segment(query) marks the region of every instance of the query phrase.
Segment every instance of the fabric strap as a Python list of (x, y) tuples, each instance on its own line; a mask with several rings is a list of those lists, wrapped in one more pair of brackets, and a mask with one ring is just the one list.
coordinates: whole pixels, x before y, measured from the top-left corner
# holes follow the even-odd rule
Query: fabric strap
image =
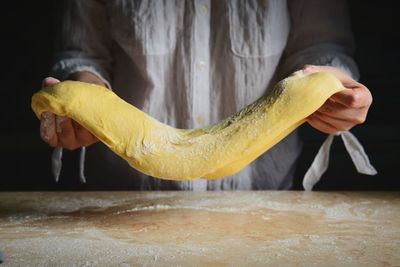
[[(52, 165), (52, 171), (55, 182), (58, 182), (59, 180), (60, 175), (62, 167), (62, 160), (63, 148), (59, 147), (57, 147), (53, 150), (52, 157), (52, 161), (51, 159)], [(84, 173), (85, 159), (86, 151), (86, 147), (82, 147), (81, 150), (80, 154), (79, 169), (80, 180), (82, 183), (86, 183), (86, 179)]]
[(329, 159), (330, 149), (335, 135), (340, 135), (344, 143), (345, 147), (351, 158), (358, 172), (363, 174), (372, 175), (376, 175), (377, 173), (376, 169), (372, 166), (366, 153), (362, 145), (352, 133), (348, 131), (340, 132), (333, 135), (329, 135), (324, 142), (320, 148), (311, 165), (307, 171), (304, 177), (303, 181), (303, 185), (304, 189), (308, 191), (312, 190), (315, 185), (320, 179), (327, 169), (329, 165)]
[(54, 148), (51, 159), (52, 165), (52, 171), (55, 182), (58, 182), (59, 180), (60, 175), (62, 167), (62, 160), (63, 148), (59, 147), (55, 147), (57, 148)]

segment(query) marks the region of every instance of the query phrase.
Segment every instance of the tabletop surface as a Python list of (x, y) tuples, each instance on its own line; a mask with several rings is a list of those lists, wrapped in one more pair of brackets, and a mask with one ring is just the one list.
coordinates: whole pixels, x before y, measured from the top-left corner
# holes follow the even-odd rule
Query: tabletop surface
[(288, 191), (210, 192), (131, 192), (0, 192), (0, 249), (6, 257), (2, 266), (400, 266), (400, 192), (310, 192)]

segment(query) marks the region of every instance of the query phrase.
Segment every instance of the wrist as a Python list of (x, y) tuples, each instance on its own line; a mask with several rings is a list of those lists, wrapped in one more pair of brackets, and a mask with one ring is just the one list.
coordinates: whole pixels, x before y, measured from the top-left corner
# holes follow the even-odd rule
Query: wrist
[(75, 72), (71, 74), (66, 78), (69, 80), (80, 81), (82, 82), (91, 83), (107, 87), (103, 80), (95, 74), (89, 71), (78, 71), (80, 72)]

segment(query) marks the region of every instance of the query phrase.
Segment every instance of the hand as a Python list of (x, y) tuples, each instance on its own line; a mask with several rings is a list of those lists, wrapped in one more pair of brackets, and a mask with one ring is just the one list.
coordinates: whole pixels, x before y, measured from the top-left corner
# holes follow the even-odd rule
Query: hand
[[(71, 150), (84, 146), (88, 146), (99, 141), (96, 137), (83, 127), (73, 120), (67, 117), (58, 116), (52, 113), (48, 112), (44, 112), (41, 116), (40, 133), (42, 139), (48, 144), (53, 147), (62, 147)], [(45, 78), (42, 83), (42, 87), (50, 86), (61, 81), (51, 77)]]
[(309, 65), (304, 67), (303, 71), (307, 73), (321, 72), (321, 71), (330, 73), (340, 80), (346, 89), (335, 94), (328, 99), (317, 111), (307, 118), (307, 122), (316, 129), (328, 134), (332, 134), (341, 131), (346, 131), (359, 124), (362, 124), (366, 119), (369, 108), (372, 102), (372, 96), (368, 88), (352, 79), (351, 77), (341, 70), (337, 68), (328, 66), (311, 66)]

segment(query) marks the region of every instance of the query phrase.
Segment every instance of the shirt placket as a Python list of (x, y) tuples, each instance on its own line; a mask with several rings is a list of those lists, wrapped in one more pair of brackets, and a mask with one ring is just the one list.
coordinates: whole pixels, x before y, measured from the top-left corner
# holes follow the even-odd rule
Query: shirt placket
[[(192, 101), (193, 125), (196, 128), (203, 127), (209, 124), (210, 120), (210, 83), (209, 79), (210, 57), (210, 50), (209, 46), (210, 34), (210, 0), (201, 0), (199, 1), (194, 1), (195, 15), (193, 37), (194, 41), (192, 50), (193, 66), (192, 65), (193, 72), (192, 83), (193, 93)], [(193, 180), (193, 191), (205, 191), (207, 187), (207, 181), (202, 179)]]

